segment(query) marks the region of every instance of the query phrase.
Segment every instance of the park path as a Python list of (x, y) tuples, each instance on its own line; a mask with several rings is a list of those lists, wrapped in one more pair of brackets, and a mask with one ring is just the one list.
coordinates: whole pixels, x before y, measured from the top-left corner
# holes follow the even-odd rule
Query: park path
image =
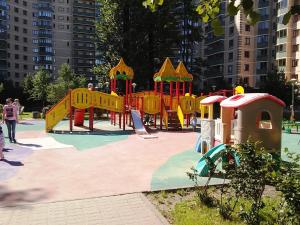
[(58, 202), (26, 205), (6, 208), (0, 208), (0, 225), (83, 225), (167, 225), (168, 223), (147, 199), (142, 193), (135, 193), (134, 194), (84, 199)]
[(128, 139), (105, 145), (101, 147), (79, 151), (72, 147), (56, 149), (49, 149), (39, 150), (36, 148), (30, 156), (22, 160), (23, 165), (13, 177), (5, 181), (0, 181), (0, 206), (13, 206), (25, 203), (35, 203), (61, 201), (76, 199), (132, 193), (147, 191), (151, 191), (151, 182), (153, 173), (171, 157), (177, 154), (193, 148), (197, 134), (192, 132), (173, 133), (165, 132), (157, 132), (157, 139), (143, 139), (135, 135), (130, 135)]

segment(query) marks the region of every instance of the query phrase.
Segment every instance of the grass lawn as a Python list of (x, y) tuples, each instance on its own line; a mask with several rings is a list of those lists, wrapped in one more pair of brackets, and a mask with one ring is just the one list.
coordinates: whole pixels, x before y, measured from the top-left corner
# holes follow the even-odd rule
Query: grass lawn
[(32, 119), (32, 112), (24, 112), (19, 116), (23, 119)]
[[(164, 191), (159, 192), (151, 193), (147, 195), (148, 199), (155, 205), (162, 214), (171, 224), (178, 225), (244, 225), (245, 223), (239, 219), (237, 214), (240, 207), (237, 205), (234, 215), (231, 221), (225, 220), (220, 216), (217, 208), (215, 207), (210, 208), (205, 205), (199, 201), (195, 191), (192, 189), (180, 189), (180, 190), (168, 192)], [(264, 221), (260, 224), (274, 224), (275, 213), (271, 208), (277, 208), (279, 198), (276, 193), (272, 190), (271, 192), (269, 191), (265, 194), (264, 199), (266, 206), (262, 211), (261, 216)]]

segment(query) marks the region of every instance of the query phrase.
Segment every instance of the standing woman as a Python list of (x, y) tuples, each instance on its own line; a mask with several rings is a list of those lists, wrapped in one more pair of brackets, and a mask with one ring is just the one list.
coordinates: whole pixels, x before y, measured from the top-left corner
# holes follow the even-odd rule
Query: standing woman
[(6, 104), (3, 108), (3, 123), (5, 120), (5, 122), (7, 126), (9, 139), (12, 144), (12, 142), (16, 143), (15, 136), (15, 130), (16, 124), (18, 121), (17, 114), (17, 110), (16, 106), (12, 104), (12, 100), (13, 99), (10, 98), (6, 99)]

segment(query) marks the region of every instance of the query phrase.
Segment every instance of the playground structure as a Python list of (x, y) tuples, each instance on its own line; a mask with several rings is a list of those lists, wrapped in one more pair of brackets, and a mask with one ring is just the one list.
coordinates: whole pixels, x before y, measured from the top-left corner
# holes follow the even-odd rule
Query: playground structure
[[(211, 96), (206, 98), (199, 103), (208, 110), (208, 117), (201, 116), (201, 134), (198, 139), (196, 146), (196, 151), (200, 152), (202, 156), (196, 167), (199, 174), (203, 176), (207, 175), (208, 171), (208, 166), (205, 159), (209, 158), (215, 163), (228, 161), (228, 158), (224, 159), (221, 154), (226, 150), (226, 146), (244, 143), (250, 138), (254, 141), (258, 141), (261, 147), (263, 147), (269, 152), (275, 156), (279, 155), (281, 150), (281, 133), (283, 109), (286, 103), (271, 95), (263, 93), (248, 93), (235, 95), (228, 98), (223, 96)], [(219, 118), (213, 114), (215, 104), (219, 104), (220, 108)], [(229, 157), (229, 158), (234, 159), (236, 164), (240, 163), (237, 153)]]
[[(89, 111), (89, 129), (93, 131), (94, 108), (104, 109), (110, 111), (110, 117), (112, 125), (116, 125), (118, 120), (119, 127), (125, 130), (126, 124), (131, 124), (132, 120), (132, 114), (133, 110), (140, 112), (134, 114), (135, 118), (138, 114), (142, 124), (145, 113), (154, 117), (154, 127), (157, 126), (156, 122), (158, 116), (160, 121), (159, 128), (163, 129), (164, 126), (167, 130), (173, 128), (178, 129), (182, 128), (185, 123), (188, 128), (190, 115), (196, 112), (201, 113), (200, 101), (207, 96), (195, 97), (192, 93), (192, 84), (193, 76), (188, 73), (182, 61), (175, 70), (169, 58), (167, 58), (158, 73), (154, 74), (154, 90), (134, 93), (132, 89), (132, 82), (134, 75), (132, 68), (126, 65), (123, 59), (114, 67), (110, 71), (109, 75), (110, 81), (110, 90), (111, 94), (80, 88), (72, 90), (58, 103), (49, 110), (46, 115), (46, 132), (50, 132), (60, 121), (69, 115), (70, 125), (70, 131), (73, 131), (73, 116), (75, 111), (79, 109)], [(117, 83), (125, 82), (125, 90), (123, 96), (118, 93)], [(169, 94), (164, 94), (164, 87), (169, 85)]]

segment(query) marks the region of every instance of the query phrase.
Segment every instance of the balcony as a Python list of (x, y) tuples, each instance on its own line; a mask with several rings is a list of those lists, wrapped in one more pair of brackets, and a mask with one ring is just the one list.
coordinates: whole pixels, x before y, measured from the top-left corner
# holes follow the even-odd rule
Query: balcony
[(85, 17), (83, 16), (90, 17), (95, 17), (96, 13), (95, 15), (95, 12), (79, 12), (78, 10), (74, 9), (73, 14), (75, 16), (80, 16)]
[(73, 24), (80, 25), (81, 25), (95, 26), (95, 21), (93, 20), (94, 21), (82, 20), (78, 20), (76, 17), (73, 21)]
[(266, 21), (270, 19), (270, 15), (260, 15), (260, 21)]
[(257, 43), (257, 48), (264, 48), (268, 47), (268, 42), (260, 42), (262, 43)]
[(38, 37), (41, 38), (52, 38), (52, 34), (38, 34)]
[(73, 4), (74, 7), (87, 8), (91, 9), (95, 9), (95, 4), (90, 4), (80, 3), (75, 1)]
[(90, 43), (94, 42), (94, 38), (90, 38), (89, 36), (85, 37), (75, 37), (77, 36), (73, 37), (73, 41), (78, 42), (90, 42)]
[[(74, 34), (75, 33), (79, 33), (94, 34), (95, 32), (94, 28), (93, 30), (86, 29), (82, 29), (75, 27), (73, 29)], [(87, 27), (86, 27), (84, 28), (89, 28)]]
[(257, 31), (257, 35), (268, 34), (269, 33), (269, 29), (267, 28), (263, 29), (258, 29)]
[(256, 57), (256, 61), (268, 61), (268, 56), (266, 55), (257, 55)]
[(224, 36), (215, 36), (211, 38), (206, 38), (205, 40), (205, 44), (207, 44), (221, 40), (224, 40)]
[(210, 47), (206, 49), (205, 50), (205, 55), (210, 55), (222, 52), (223, 50), (224, 52), (224, 44), (220, 45), (218, 45)]
[(287, 53), (285, 52), (276, 52), (276, 59), (286, 58), (287, 57)]
[(82, 50), (91, 51), (95, 51), (95, 47), (93, 46), (94, 47), (81, 46), (74, 44), (74, 46), (73, 47), (77, 50)]
[(269, 3), (270, 5), (269, 1), (263, 0), (259, 0), (258, 7), (259, 8), (269, 7)]

